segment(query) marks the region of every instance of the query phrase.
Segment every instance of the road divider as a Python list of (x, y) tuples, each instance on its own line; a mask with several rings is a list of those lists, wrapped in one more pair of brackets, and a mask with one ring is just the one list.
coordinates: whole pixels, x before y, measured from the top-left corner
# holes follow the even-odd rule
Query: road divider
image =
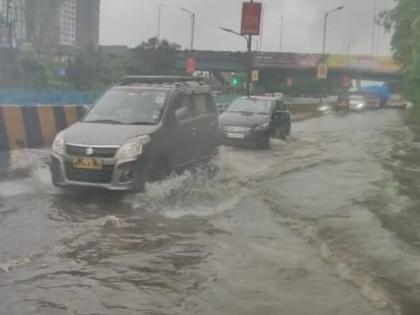
[(5, 151), (23, 148), (39, 148), (51, 144), (56, 134), (81, 119), (88, 107), (81, 105), (60, 105), (56, 106), (52, 105), (25, 106), (11, 105), (2, 105), (0, 108), (0, 151)]

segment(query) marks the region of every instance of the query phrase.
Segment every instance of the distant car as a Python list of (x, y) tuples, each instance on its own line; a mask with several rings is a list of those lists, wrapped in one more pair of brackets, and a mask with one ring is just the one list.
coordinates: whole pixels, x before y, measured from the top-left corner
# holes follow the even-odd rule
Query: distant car
[(162, 180), (174, 171), (201, 159), (209, 160), (219, 143), (218, 132), (218, 113), (209, 88), (200, 79), (189, 77), (155, 76), (132, 76), (124, 79), (124, 83), (108, 90), (81, 122), (75, 124), (57, 135), (52, 147), (51, 164), (52, 181), (56, 186), (67, 187), (94, 187), (112, 190), (142, 190), (146, 182)]
[(406, 101), (401, 94), (391, 94), (387, 101), (386, 105), (388, 108), (403, 109), (409, 107), (409, 102)]
[(369, 109), (378, 109), (382, 108), (380, 96), (373, 93), (363, 93), (365, 94), (361, 94), (364, 96), (366, 104), (366, 108)]
[(287, 106), (282, 101), (275, 97), (256, 96), (249, 97), (242, 97), (235, 100), (219, 117), (220, 131), (223, 144), (232, 145), (251, 145), (264, 148), (269, 148), (270, 137), (284, 139), (290, 134), (291, 128), (291, 117)]
[(349, 109), (350, 111), (361, 112), (366, 110), (367, 106), (365, 97), (362, 95), (351, 95), (349, 98)]
[(338, 111), (348, 111), (349, 109), (350, 104), (349, 101), (349, 96), (347, 95), (341, 95), (337, 97), (337, 99), (335, 109)]

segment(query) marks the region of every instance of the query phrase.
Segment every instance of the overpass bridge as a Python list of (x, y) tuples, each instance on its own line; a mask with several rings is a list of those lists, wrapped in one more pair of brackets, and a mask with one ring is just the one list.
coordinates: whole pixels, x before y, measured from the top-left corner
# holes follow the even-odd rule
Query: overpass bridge
[[(402, 74), (400, 66), (390, 57), (382, 56), (350, 55), (351, 56), (332, 54), (324, 55), (318, 54), (282, 53), (276, 52), (252, 52), (252, 69), (264, 72), (284, 72), (288, 73), (305, 72), (316, 76), (317, 66), (322, 63), (327, 64), (329, 73), (333, 76), (347, 76), (354, 79), (389, 81), (397, 81), (402, 79)], [(201, 51), (179, 51), (177, 57), (177, 69), (185, 69), (186, 61), (191, 58), (195, 59), (197, 66), (197, 70), (203, 71), (222, 72), (235, 72), (246, 71), (247, 67), (247, 54), (243, 52)]]

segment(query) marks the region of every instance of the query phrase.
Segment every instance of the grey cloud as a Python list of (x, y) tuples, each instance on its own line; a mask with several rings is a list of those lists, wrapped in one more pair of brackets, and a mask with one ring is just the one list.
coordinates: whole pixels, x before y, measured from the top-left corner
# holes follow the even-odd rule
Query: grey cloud
[[(126, 44), (133, 46), (157, 34), (157, 20), (158, 4), (163, 2), (162, 21), (162, 37), (180, 44), (184, 47), (189, 45), (190, 23), (188, 15), (179, 9), (185, 7), (196, 12), (197, 16), (196, 43), (196, 48), (200, 49), (223, 50), (244, 50), (244, 40), (218, 30), (219, 25), (239, 30), (242, 0), (102, 0), (101, 25), (101, 42), (105, 44)], [(344, 53), (348, 41), (357, 39), (358, 43), (353, 47), (353, 52), (363, 54), (370, 53), (370, 48), (373, 10), (375, 1), (379, 10), (390, 7), (394, 4), (394, 0), (265, 0), (264, 28), (263, 41), (263, 50), (275, 51), (279, 49), (280, 17), (284, 15), (284, 35), (283, 48), (288, 51), (305, 52), (320, 52), (321, 48), (323, 17), (324, 12), (339, 5), (345, 5), (345, 10), (332, 15), (329, 20), (328, 47), (329, 52)], [(390, 54), (389, 36), (381, 32), (378, 48), (379, 54)]]

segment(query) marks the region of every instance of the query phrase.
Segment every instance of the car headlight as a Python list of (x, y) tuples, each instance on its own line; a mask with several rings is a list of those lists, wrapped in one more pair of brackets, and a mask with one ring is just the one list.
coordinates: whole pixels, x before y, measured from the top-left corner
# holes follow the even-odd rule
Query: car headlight
[(64, 135), (63, 132), (61, 132), (56, 135), (56, 136), (52, 146), (52, 151), (57, 154), (62, 155), (64, 155), (65, 151)]
[(143, 146), (146, 144), (150, 142), (151, 138), (147, 135), (142, 135), (144, 136), (141, 136), (130, 139), (123, 144), (119, 149), (117, 153), (117, 158), (120, 163), (123, 162), (127, 162), (135, 160), (135, 159), (143, 153)]
[(362, 103), (361, 103), (357, 105), (357, 108), (363, 108), (365, 105)]
[(267, 131), (269, 129), (270, 125), (270, 123), (268, 122), (265, 123), (256, 127), (255, 130), (260, 131)]

